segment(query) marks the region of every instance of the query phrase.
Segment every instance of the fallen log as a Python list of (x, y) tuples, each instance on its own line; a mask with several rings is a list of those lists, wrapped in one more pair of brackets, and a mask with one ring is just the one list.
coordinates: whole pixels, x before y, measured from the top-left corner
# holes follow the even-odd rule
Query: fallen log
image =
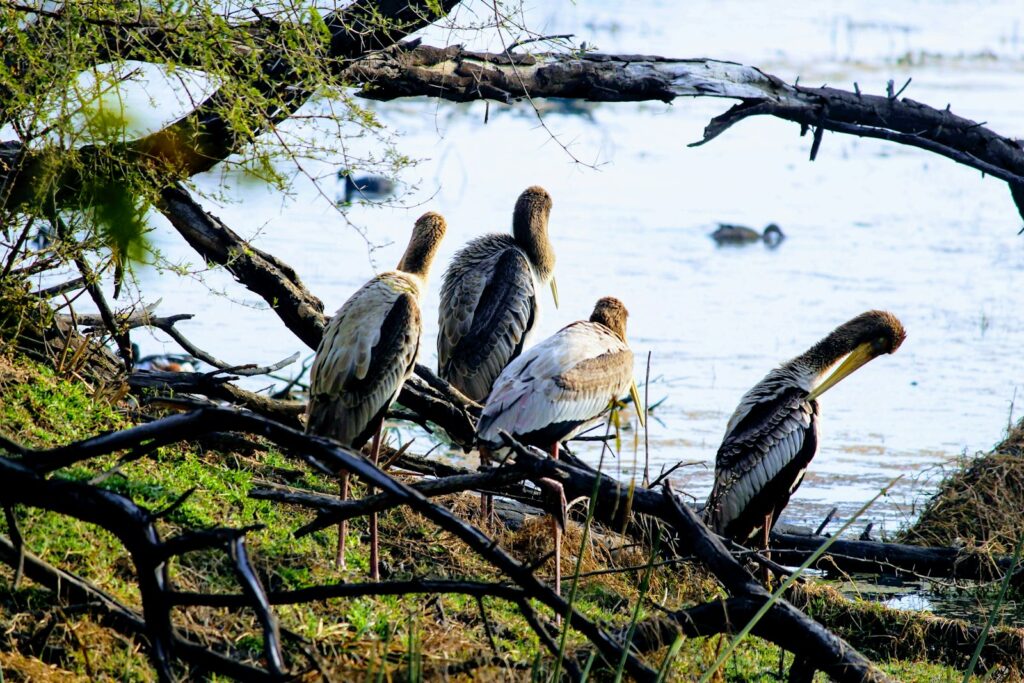
[[(849, 541), (840, 539), (833, 542), (832, 546), (810, 567), (832, 573), (857, 573), (987, 581), (997, 580), (1014, 564), (1011, 556), (996, 556), (953, 547), (926, 547), (871, 541)], [(773, 559), (789, 565), (800, 564), (828, 539), (823, 536), (773, 532), (771, 536), (771, 552)]]

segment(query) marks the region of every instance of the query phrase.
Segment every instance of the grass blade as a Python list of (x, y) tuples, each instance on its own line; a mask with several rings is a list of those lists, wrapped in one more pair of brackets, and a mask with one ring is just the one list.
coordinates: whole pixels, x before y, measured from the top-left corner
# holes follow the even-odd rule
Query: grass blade
[[(581, 673), (580, 679), (581, 683), (586, 683), (589, 677), (592, 666), (597, 657), (597, 653), (592, 651), (589, 656)], [(4, 683), (1, 680), (0, 683)]]
[(614, 678), (615, 683), (619, 683), (622, 679), (631, 644), (639, 618), (642, 607), (642, 602), (646, 594), (655, 565), (660, 542), (660, 527), (656, 527), (654, 540), (652, 544), (650, 558), (640, 585), (639, 594), (631, 619), (623, 645), (623, 651)]
[[(595, 478), (588, 507), (581, 540), (567, 600), (569, 610), (572, 610), (576, 597), (582, 565), (582, 560), (589, 538), (589, 533), (595, 509), (603, 465), (605, 452), (608, 448), (606, 439), (602, 446), (597, 470), (598, 476)], [(557, 683), (561, 674), (561, 666), (564, 656), (570, 625), (570, 618), (565, 618), (559, 644), (559, 653), (555, 663), (554, 673), (550, 680)], [(611, 414), (606, 429), (606, 438), (610, 432), (612, 423)]]
[(659, 669), (655, 683), (663, 683), (666, 679), (672, 663), (679, 652), (684, 642), (684, 635), (678, 634), (666, 655)]
[(1000, 608), (1005, 599), (1011, 578), (1018, 564), (1024, 545), (1024, 534), (1022, 534), (1016, 545), (1012, 561), (1002, 581), (999, 594), (981, 634), (973, 653), (963, 679), (963, 683), (968, 683), (974, 672), (987, 639), (988, 634), (996, 619)]

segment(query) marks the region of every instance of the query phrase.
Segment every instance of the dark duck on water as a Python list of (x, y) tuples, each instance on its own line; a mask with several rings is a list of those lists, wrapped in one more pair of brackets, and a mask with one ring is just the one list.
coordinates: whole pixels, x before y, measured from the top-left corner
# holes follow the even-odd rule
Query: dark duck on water
[(772, 223), (765, 227), (763, 234), (756, 230), (745, 226), (730, 224), (721, 224), (711, 235), (712, 239), (719, 245), (741, 245), (754, 243), (762, 241), (771, 248), (777, 247), (785, 237), (778, 224)]

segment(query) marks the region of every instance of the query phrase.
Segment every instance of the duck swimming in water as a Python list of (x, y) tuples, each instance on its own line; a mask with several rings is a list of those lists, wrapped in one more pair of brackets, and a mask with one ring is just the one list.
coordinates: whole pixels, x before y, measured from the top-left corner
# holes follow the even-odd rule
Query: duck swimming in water
[(762, 241), (771, 248), (778, 246), (785, 236), (777, 224), (771, 222), (761, 234), (756, 230), (745, 226), (720, 223), (718, 228), (710, 236), (720, 245), (742, 245)]
[(396, 183), (392, 180), (383, 176), (370, 175), (355, 177), (344, 172), (339, 172), (339, 177), (344, 177), (345, 187), (344, 204), (350, 204), (357, 199), (370, 200), (381, 200), (392, 196), (396, 190)]

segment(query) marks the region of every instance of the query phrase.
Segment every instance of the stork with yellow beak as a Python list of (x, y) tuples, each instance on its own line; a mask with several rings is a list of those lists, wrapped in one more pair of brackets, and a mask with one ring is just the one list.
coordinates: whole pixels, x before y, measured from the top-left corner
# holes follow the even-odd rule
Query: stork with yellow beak
[(907, 336), (901, 322), (890, 312), (873, 310), (863, 313), (841, 325), (807, 351), (775, 369), (745, 394), (728, 423), (725, 435), (716, 457), (715, 482), (704, 511), (705, 522), (718, 534), (748, 545), (751, 537), (759, 547), (767, 547), (768, 537), (782, 510), (798, 487), (818, 447), (817, 424), (819, 412), (818, 397), (862, 366), (880, 355), (894, 353)]
[[(371, 457), (374, 464), (378, 463), (382, 426), (388, 409), (414, 371), (421, 335), (420, 302), (425, 291), (429, 269), (446, 230), (446, 222), (440, 214), (428, 212), (416, 221), (410, 241), (397, 269), (379, 274), (356, 291), (327, 323), (312, 366), (306, 432), (332, 438), (346, 447), (358, 450), (372, 437)], [(374, 513), (370, 519), (371, 550), (370, 557), (371, 576), (376, 581), (379, 577), (377, 518)], [(344, 568), (347, 524), (343, 521), (339, 526), (337, 563)], [(342, 500), (348, 498), (348, 472), (343, 472), (340, 488)]]

